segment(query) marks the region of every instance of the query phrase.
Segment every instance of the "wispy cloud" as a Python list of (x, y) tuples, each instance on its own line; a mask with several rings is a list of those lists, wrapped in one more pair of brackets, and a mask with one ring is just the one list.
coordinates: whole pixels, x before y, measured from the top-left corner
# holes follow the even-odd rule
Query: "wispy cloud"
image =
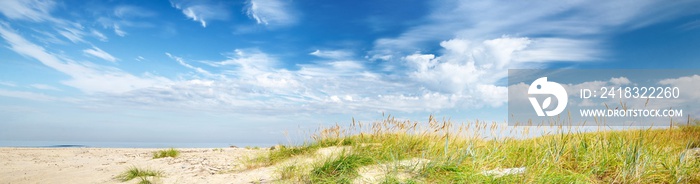
[(121, 29), (120, 25), (118, 24), (113, 24), (112, 26), (114, 30), (114, 33), (118, 35), (119, 36), (123, 37), (127, 35), (127, 33)]
[(259, 24), (271, 25), (273, 26), (288, 25), (296, 23), (297, 19), (296, 15), (292, 12), (294, 12), (288, 1), (280, 0), (248, 0), (247, 3), (247, 7), (246, 11), (249, 17), (255, 20)]
[(102, 33), (94, 29), (93, 28), (91, 32), (92, 34), (92, 35), (99, 39), (99, 40), (104, 42), (108, 41), (108, 37), (107, 37)]
[(700, 20), (696, 20), (684, 24), (680, 26), (679, 25), (679, 29), (686, 31), (694, 30), (695, 29), (700, 28)]
[(32, 0), (4, 0), (0, 2), (0, 12), (7, 17), (11, 19), (26, 20), (37, 22), (48, 21), (55, 20), (49, 14), (54, 8), (56, 4), (54, 1)]
[(156, 15), (155, 13), (151, 11), (137, 6), (125, 5), (121, 5), (114, 8), (114, 15), (121, 18), (134, 18), (151, 17)]
[(61, 30), (57, 30), (58, 33), (63, 36), (69, 40), (74, 43), (85, 42), (86, 42), (83, 38), (84, 33), (80, 30), (75, 28), (67, 27), (65, 27)]
[(97, 47), (92, 46), (94, 47), (91, 49), (87, 49), (83, 50), (84, 53), (95, 57), (100, 58), (104, 60), (112, 62), (116, 62), (117, 60), (117, 58), (106, 52)]
[(15, 87), (17, 86), (14, 82), (6, 81), (0, 81), (0, 85), (11, 87)]
[(31, 92), (24, 91), (20, 91), (8, 90), (0, 89), (0, 96), (16, 98), (39, 101), (54, 101), (58, 100), (58, 98), (50, 96), (43, 94)]
[(194, 70), (199, 73), (208, 76), (213, 76), (211, 73), (199, 67), (195, 67), (185, 62), (182, 58), (174, 56), (169, 53), (165, 53), (166, 55), (172, 59), (176, 60), (178, 63), (179, 64), (187, 68)]
[(227, 66), (231, 65), (239, 67), (240, 70), (249, 71), (268, 71), (273, 68), (278, 64), (277, 59), (257, 49), (236, 49), (231, 53), (226, 53), (225, 55), (228, 59), (223, 61), (215, 62), (207, 62), (211, 65), (216, 66)]
[(158, 14), (153, 11), (139, 6), (127, 5), (119, 5), (109, 11), (102, 10), (94, 13), (103, 15), (105, 16), (98, 17), (96, 20), (103, 28), (108, 29), (112, 29), (115, 34), (121, 37), (125, 37), (128, 33), (126, 29), (131, 28), (141, 28), (154, 27), (154, 25), (146, 20), (157, 17)]
[[(589, 2), (533, 2), (473, 1), (447, 1), (435, 2), (433, 11), (423, 20), (428, 23), (412, 27), (398, 36), (379, 39), (375, 42), (375, 49), (372, 54), (379, 56), (394, 54), (411, 53), (436, 42), (452, 39), (462, 39), (477, 42), (496, 38), (502, 35), (515, 35), (533, 40), (532, 46), (523, 50), (526, 52), (531, 51), (524, 57), (534, 61), (558, 61), (562, 59), (569, 61), (594, 60), (605, 55), (601, 42), (604, 35), (613, 34), (618, 31), (632, 29), (658, 22), (693, 11), (685, 7), (691, 1), (682, 1), (666, 2), (645, 0), (632, 2), (611, 2), (607, 1)], [(627, 7), (622, 10), (618, 7)]]
[(228, 10), (221, 4), (217, 4), (207, 1), (178, 0), (173, 0), (175, 1), (171, 1), (172, 6), (177, 9), (182, 11), (183, 14), (190, 19), (201, 23), (202, 27), (207, 27), (207, 21), (218, 20), (227, 20), (229, 16)]
[(315, 50), (315, 51), (308, 54), (322, 58), (331, 59), (347, 59), (351, 57), (352, 57), (353, 53), (349, 51), (345, 50)]
[[(65, 57), (57, 56), (46, 51), (46, 49), (27, 40), (15, 32), (7, 25), (0, 25), (0, 36), (9, 44), (9, 49), (19, 54), (35, 59), (45, 65), (58, 71), (71, 76), (70, 80), (61, 82), (66, 85), (74, 87), (88, 93), (121, 93), (135, 89), (166, 84), (170, 81), (162, 77), (146, 74), (142, 77), (135, 76), (116, 68), (96, 65), (89, 63), (79, 63)], [(103, 81), (110, 81), (108, 84)]]

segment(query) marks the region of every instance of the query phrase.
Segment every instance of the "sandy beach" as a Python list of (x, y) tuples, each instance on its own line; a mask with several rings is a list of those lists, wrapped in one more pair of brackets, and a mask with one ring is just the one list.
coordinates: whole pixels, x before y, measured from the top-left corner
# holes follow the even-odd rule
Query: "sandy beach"
[(138, 183), (137, 179), (126, 182), (118, 181), (115, 177), (130, 168), (135, 167), (162, 171), (164, 176), (157, 179), (156, 183), (241, 183), (258, 182), (265, 183), (270, 182), (272, 169), (259, 169), (248, 171), (239, 171), (243, 166), (242, 162), (247, 158), (266, 152), (268, 149), (220, 148), (194, 148), (180, 149), (180, 155), (174, 159), (170, 157), (154, 159), (153, 152), (164, 149), (122, 148), (0, 148), (0, 183)]

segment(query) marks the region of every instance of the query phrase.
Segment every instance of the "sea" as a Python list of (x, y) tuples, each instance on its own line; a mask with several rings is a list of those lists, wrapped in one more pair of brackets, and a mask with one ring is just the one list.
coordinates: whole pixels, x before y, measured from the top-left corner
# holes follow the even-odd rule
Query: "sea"
[(232, 146), (241, 147), (270, 147), (278, 144), (276, 143), (227, 143), (205, 142), (115, 142), (93, 141), (14, 141), (0, 140), (0, 147), (18, 147), (55, 148), (83, 147), (88, 148), (227, 148)]

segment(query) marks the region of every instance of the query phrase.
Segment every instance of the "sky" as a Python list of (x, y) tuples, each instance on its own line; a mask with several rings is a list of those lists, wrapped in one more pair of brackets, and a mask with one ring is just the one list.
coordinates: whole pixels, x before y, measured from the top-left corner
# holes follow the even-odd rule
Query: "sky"
[(404, 0), (358, 1), (258, 0), (238, 1), (190, 0), (120, 1), (74, 1), (2, 0), (0, 6), (0, 141), (73, 141), (222, 142), (246, 144), (274, 143), (288, 141), (290, 135), (308, 134), (320, 126), (349, 123), (353, 119), (370, 122), (388, 115), (425, 122), (430, 114), (460, 122), (479, 120), (505, 122), (507, 118), (507, 69), (700, 69), (700, 1), (430, 1)]

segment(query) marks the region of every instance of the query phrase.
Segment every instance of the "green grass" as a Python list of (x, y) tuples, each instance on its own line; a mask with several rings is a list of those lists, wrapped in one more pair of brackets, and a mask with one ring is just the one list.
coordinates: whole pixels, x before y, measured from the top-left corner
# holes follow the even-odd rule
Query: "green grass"
[[(520, 140), (512, 139), (488, 140), (476, 135), (466, 133), (489, 131), (493, 133), (512, 131), (510, 129), (482, 122), (476, 122), (455, 126), (448, 120), (438, 121), (430, 117), (428, 123), (420, 123), (409, 121), (400, 121), (390, 117), (383, 121), (366, 124), (353, 122), (349, 127), (342, 128), (338, 125), (321, 130), (313, 136), (312, 142), (296, 147), (285, 147), (272, 151), (265, 156), (253, 159), (252, 163), (264, 166), (269, 166), (295, 156), (309, 156), (320, 148), (330, 146), (350, 146), (352, 151), (314, 165), (313, 169), (309, 173), (284, 171), (285, 177), (312, 183), (348, 183), (357, 177), (357, 167), (382, 163), (389, 163), (412, 158), (421, 158), (431, 160), (424, 167), (416, 169), (413, 177), (403, 181), (391, 176), (384, 179), (385, 183), (486, 183), (700, 183), (700, 159), (685, 161), (683, 151), (700, 146), (700, 126), (685, 126), (663, 129), (649, 129), (582, 133), (567, 127), (555, 127), (556, 131), (541, 137)], [(526, 167), (525, 173), (500, 177), (488, 176), (481, 174), (486, 169)]]
[(132, 167), (126, 171), (116, 177), (117, 180), (124, 182), (129, 181), (133, 179), (138, 178), (140, 179), (139, 184), (148, 184), (153, 183), (147, 178), (152, 177), (160, 177), (163, 175), (162, 172), (158, 171), (148, 170), (136, 168), (137, 167)]
[(160, 150), (153, 153), (153, 158), (155, 159), (159, 158), (172, 157), (177, 157), (180, 153), (181, 152), (172, 148), (169, 149), (165, 150)]
[(341, 155), (337, 158), (329, 159), (313, 169), (309, 177), (312, 183), (352, 183), (352, 181), (358, 174), (356, 170), (359, 167), (373, 163), (373, 159), (368, 155), (351, 154), (349, 155)]

